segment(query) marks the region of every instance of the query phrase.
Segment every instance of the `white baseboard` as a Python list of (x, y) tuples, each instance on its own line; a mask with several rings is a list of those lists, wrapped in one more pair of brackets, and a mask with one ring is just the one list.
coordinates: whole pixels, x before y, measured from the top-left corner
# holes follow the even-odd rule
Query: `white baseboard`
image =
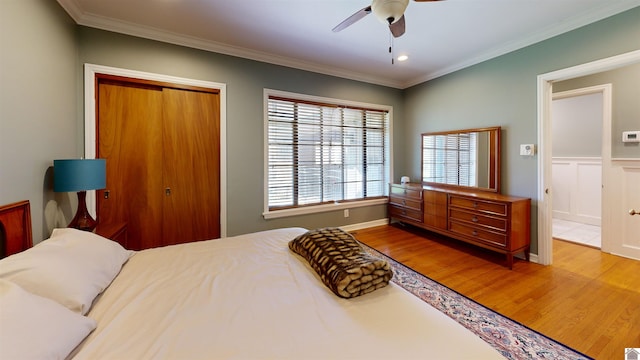
[(552, 213), (552, 218), (554, 219), (565, 220), (579, 223), (592, 225), (597, 226), (601, 226), (601, 217), (595, 217), (587, 215), (576, 214), (572, 214), (564, 212), (553, 210)]
[(362, 223), (352, 224), (341, 226), (339, 227), (345, 231), (352, 231), (367, 228), (379, 226), (387, 225), (389, 222), (388, 218), (382, 218), (384, 219), (380, 219), (366, 222)]

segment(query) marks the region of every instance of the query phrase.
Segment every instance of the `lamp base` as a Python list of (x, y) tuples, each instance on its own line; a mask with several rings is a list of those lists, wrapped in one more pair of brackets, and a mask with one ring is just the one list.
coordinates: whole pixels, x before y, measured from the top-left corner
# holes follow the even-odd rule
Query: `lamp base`
[(68, 227), (86, 231), (93, 231), (97, 225), (97, 220), (93, 219), (91, 215), (88, 211), (86, 205), (86, 191), (77, 191), (78, 203), (78, 208), (76, 213), (74, 217), (70, 223), (69, 223)]

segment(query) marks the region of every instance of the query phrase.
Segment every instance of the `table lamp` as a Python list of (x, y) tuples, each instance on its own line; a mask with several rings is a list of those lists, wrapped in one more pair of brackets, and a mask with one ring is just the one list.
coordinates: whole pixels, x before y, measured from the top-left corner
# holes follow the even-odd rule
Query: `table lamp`
[(86, 205), (86, 191), (102, 189), (106, 187), (106, 159), (68, 159), (66, 160), (54, 160), (54, 192), (71, 192), (76, 191), (78, 199), (78, 209), (73, 219), (68, 226), (74, 228), (87, 231), (93, 231), (98, 223), (88, 211)]

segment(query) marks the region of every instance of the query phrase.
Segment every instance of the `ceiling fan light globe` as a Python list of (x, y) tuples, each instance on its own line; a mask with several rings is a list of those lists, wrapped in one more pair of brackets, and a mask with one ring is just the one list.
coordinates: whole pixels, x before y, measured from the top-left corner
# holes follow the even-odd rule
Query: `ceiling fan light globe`
[(399, 20), (402, 16), (408, 5), (409, 0), (373, 0), (371, 6), (372, 11), (377, 18), (382, 22), (388, 25), (392, 24)]

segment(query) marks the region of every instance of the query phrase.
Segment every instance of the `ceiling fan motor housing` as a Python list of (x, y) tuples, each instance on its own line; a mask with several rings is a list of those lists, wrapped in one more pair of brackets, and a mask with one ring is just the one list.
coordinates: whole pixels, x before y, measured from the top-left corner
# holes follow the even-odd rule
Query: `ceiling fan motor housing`
[(408, 6), (409, 0), (373, 0), (371, 5), (372, 11), (379, 20), (384, 23), (389, 25), (396, 22), (403, 16), (404, 12)]

